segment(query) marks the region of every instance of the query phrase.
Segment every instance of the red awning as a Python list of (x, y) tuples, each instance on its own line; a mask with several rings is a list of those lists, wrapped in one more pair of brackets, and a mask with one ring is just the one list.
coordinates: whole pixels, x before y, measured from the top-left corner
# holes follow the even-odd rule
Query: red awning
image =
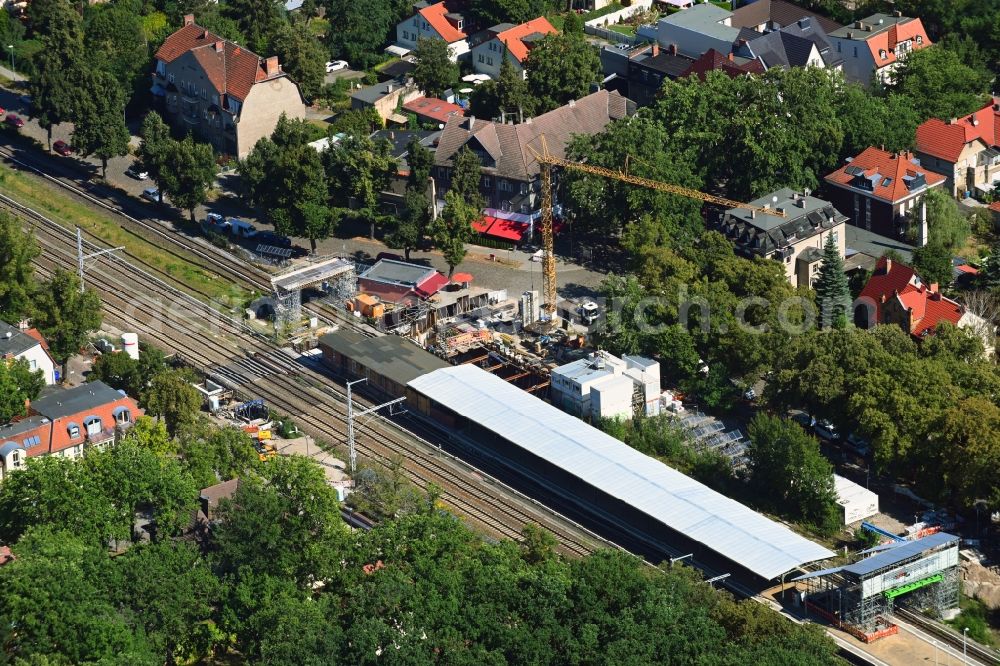
[(471, 282), (473, 280), (473, 276), (469, 273), (462, 272), (460, 273), (455, 273), (452, 277), (452, 282), (459, 284)]
[(486, 234), (489, 228), (496, 220), (496, 218), (489, 216), (485, 216), (477, 220), (472, 223), (472, 226), (475, 231), (482, 234)]
[(449, 279), (439, 272), (436, 272), (417, 286), (414, 291), (420, 298), (428, 298), (438, 292), (441, 288), (449, 283)]
[(495, 223), (491, 226), (486, 234), (488, 236), (516, 242), (521, 242), (529, 227), (527, 223), (520, 222), (512, 220), (497, 219)]

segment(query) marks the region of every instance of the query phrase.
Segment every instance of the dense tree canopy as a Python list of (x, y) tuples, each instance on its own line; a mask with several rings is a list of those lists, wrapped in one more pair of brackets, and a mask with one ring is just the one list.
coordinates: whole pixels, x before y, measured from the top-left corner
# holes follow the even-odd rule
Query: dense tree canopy
[(441, 39), (434, 39), (420, 38), (414, 53), (416, 61), (413, 73), (414, 81), (427, 97), (442, 98), (445, 90), (449, 89), (459, 78), (459, 66), (451, 60), (451, 52), (447, 42)]
[(49, 282), (41, 285), (35, 297), (32, 315), (33, 322), (46, 339), (53, 357), (59, 362), (64, 362), (72, 355), (78, 352), (89, 338), (90, 333), (99, 329), (102, 321), (100, 297), (97, 292), (89, 288), (81, 293), (79, 277), (75, 274), (61, 269), (56, 269)]
[(536, 112), (541, 113), (551, 110), (588, 94), (592, 85), (600, 82), (600, 62), (597, 51), (580, 34), (549, 34), (532, 48), (525, 63), (529, 91), (535, 99)]

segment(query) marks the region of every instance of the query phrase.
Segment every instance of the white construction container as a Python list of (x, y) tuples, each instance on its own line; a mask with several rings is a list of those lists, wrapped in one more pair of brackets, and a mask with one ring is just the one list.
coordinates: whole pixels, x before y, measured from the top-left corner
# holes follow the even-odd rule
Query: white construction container
[(871, 517), (879, 512), (879, 503), (877, 494), (841, 476), (834, 474), (835, 490), (838, 504), (842, 507), (842, 518), (845, 525), (853, 524)]
[(123, 350), (128, 356), (134, 360), (139, 360), (139, 354), (138, 337), (137, 333), (131, 332), (126, 332), (121, 335), (121, 341)]

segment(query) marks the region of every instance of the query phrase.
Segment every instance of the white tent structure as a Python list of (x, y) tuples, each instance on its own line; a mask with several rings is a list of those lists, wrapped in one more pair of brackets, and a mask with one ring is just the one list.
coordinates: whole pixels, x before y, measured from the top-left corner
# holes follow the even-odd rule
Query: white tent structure
[(842, 509), (841, 517), (844, 524), (847, 525), (861, 521), (879, 512), (879, 499), (877, 494), (841, 476), (834, 474), (834, 482), (837, 501)]
[(465, 418), (589, 485), (644, 513), (671, 530), (701, 544), (763, 578), (772, 580), (806, 563), (833, 557), (835, 553), (666, 465), (476, 366), (466, 365), (436, 370), (410, 381), (408, 386), (437, 404)]

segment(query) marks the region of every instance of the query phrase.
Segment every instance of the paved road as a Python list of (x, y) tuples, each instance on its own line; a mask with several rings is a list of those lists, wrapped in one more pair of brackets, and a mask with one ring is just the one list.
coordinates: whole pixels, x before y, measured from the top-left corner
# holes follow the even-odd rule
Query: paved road
[[(494, 289), (506, 289), (513, 295), (532, 288), (541, 290), (541, 263), (530, 261), (530, 255), (522, 252), (493, 250), (470, 245), (468, 256), (456, 270), (472, 273), (478, 285)], [(144, 189), (155, 186), (151, 181), (139, 181), (124, 174), (135, 160), (132, 156), (113, 158), (109, 162), (105, 182), (136, 200), (120, 202), (128, 205), (130, 212), (139, 216), (163, 219), (167, 225), (180, 219), (184, 214), (168, 205), (161, 206), (138, 199)], [(215, 200), (195, 210), (200, 220), (208, 211), (248, 219), (261, 228), (268, 227), (256, 220), (234, 191), (238, 185), (237, 177), (232, 173), (219, 175), (220, 193)], [(564, 297), (591, 295), (605, 277), (604, 273), (560, 261), (557, 272), (560, 295)], [(20, 92), (0, 88), (0, 107), (23, 118), (26, 124), (17, 132), (39, 142), (34, 150), (46, 151), (47, 134), (30, 116), (30, 109), (20, 99)], [(360, 257), (373, 257), (381, 252), (398, 252), (387, 248), (382, 244), (361, 238), (333, 238), (319, 243), (319, 253), (347, 253)], [(49, 153), (54, 167), (63, 163), (65, 175), (72, 174), (80, 180), (94, 180), (100, 177), (99, 160), (77, 156), (63, 157)], [(413, 252), (410, 259), (425, 261), (446, 273), (447, 267), (439, 252)], [(53, 127), (53, 139), (71, 143), (72, 125), (65, 123)], [(0, 143), (14, 145), (4, 134), (15, 130), (5, 127), (0, 130)], [(308, 240), (295, 238), (297, 245), (308, 247)], [(139, 138), (133, 134), (131, 142), (134, 150), (139, 144)], [(499, 261), (489, 261), (492, 252)]]

